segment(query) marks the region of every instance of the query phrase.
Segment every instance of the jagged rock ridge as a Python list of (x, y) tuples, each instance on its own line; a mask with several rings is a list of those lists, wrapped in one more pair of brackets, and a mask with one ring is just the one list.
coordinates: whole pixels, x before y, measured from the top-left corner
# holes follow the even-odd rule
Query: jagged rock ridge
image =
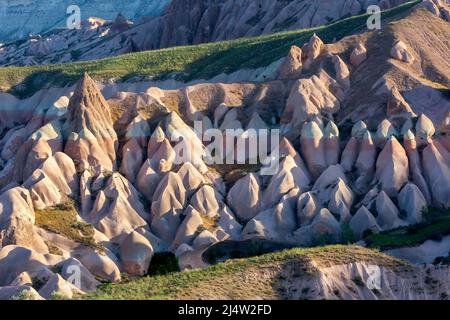
[[(145, 275), (154, 253), (170, 252), (176, 255), (181, 269), (205, 267), (202, 253), (214, 244), (227, 240), (265, 239), (299, 247), (343, 241), (343, 227), (348, 224), (358, 241), (369, 232), (375, 233), (421, 222), (424, 207), (448, 208), (450, 196), (450, 156), (448, 131), (449, 103), (431, 83), (448, 84), (448, 50), (436, 50), (440, 53), (425, 59), (415, 50), (427, 48), (421, 38), (442, 39), (449, 33), (449, 23), (419, 8), (405, 18), (377, 33), (355, 35), (334, 44), (326, 44), (315, 34), (301, 50), (293, 48), (272, 80), (262, 83), (200, 84), (175, 90), (146, 89), (141, 93), (121, 92), (106, 100), (96, 83), (86, 74), (72, 92), (47, 90), (17, 104), (19, 110), (1, 109), (0, 229), (0, 267), (5, 271), (0, 277), (0, 287), (21, 287), (30, 278), (42, 279), (46, 284), (38, 294), (47, 299), (53, 291), (70, 296), (92, 290), (97, 284), (95, 278), (116, 282), (121, 280), (121, 271), (136, 276)], [(278, 150), (269, 150), (272, 155), (279, 154), (279, 167), (272, 176), (261, 175), (261, 163), (232, 173), (227, 167), (208, 164), (202, 153), (210, 141), (198, 136), (193, 127), (193, 120), (201, 120), (202, 126), (223, 132), (227, 129), (241, 129), (244, 133), (237, 138), (246, 143), (250, 129), (281, 129), (282, 135)], [(81, 234), (53, 229), (42, 217), (57, 212), (73, 215), (73, 223), (85, 231)], [(71, 288), (63, 271), (70, 265), (82, 266), (82, 288)], [(404, 26), (425, 19), (441, 31), (441, 37), (424, 26), (417, 37), (407, 37), (412, 31)], [(399, 41), (404, 43), (403, 49), (415, 59), (407, 61), (390, 53)], [(359, 94), (366, 84), (358, 81), (361, 77), (374, 80), (362, 99)], [(356, 47), (367, 56), (350, 63), (350, 57)], [(353, 103), (357, 98), (363, 103), (373, 103), (359, 112)], [(429, 96), (437, 97), (440, 107), (437, 111), (430, 104)], [(437, 73), (419, 73), (424, 62)], [(226, 157), (229, 150), (236, 150), (236, 143), (231, 143), (220, 156)], [(448, 43), (441, 41), (434, 44), (435, 48), (448, 47)], [(395, 81), (398, 77), (409, 79), (408, 83)], [(391, 45), (380, 50), (378, 43)], [(373, 63), (384, 71), (381, 76)], [(349, 266), (348, 273), (353, 274), (354, 266)], [(180, 147), (189, 152), (179, 154)]]

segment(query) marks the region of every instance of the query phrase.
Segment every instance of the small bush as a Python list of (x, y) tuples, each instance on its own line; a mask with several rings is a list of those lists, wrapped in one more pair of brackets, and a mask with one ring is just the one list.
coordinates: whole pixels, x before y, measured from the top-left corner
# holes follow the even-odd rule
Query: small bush
[(152, 259), (148, 272), (148, 276), (153, 276), (166, 275), (175, 272), (179, 272), (180, 270), (178, 265), (178, 261), (174, 254), (165, 252), (163, 253), (155, 253)]

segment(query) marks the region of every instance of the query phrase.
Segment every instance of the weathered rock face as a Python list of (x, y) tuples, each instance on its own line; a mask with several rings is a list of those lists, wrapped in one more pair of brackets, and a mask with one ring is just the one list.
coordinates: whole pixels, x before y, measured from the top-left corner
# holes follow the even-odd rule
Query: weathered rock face
[(319, 125), (315, 121), (305, 123), (302, 129), (301, 136), (301, 142), (302, 152), (308, 167), (309, 171), (314, 179), (318, 178), (327, 167), (327, 162), (325, 157), (325, 153), (323, 137), (323, 133)]
[(329, 114), (333, 114), (340, 110), (340, 101), (330, 92), (328, 87), (321, 79), (316, 76), (314, 76), (308, 79), (299, 79), (292, 88), (281, 119), (283, 133), (292, 140), (299, 136), (294, 133), (300, 131), (305, 121), (312, 119), (314, 115)]
[(358, 43), (358, 44), (353, 50), (350, 57), (350, 62), (353, 66), (357, 67), (367, 59), (367, 50), (363, 44), (362, 43)]
[(150, 130), (146, 121), (139, 114), (127, 127), (126, 137), (127, 141), (122, 150), (122, 163), (120, 171), (130, 182), (134, 183), (141, 168), (147, 148), (147, 138), (150, 134)]
[(121, 246), (121, 259), (123, 266), (123, 270), (130, 275), (135, 276), (140, 276), (145, 275), (148, 271), (149, 266), (153, 255), (153, 249), (149, 241), (142, 235), (135, 230), (126, 237)]
[(299, 198), (297, 205), (297, 217), (300, 225), (307, 225), (313, 220), (320, 210), (322, 206), (318, 202), (313, 192), (309, 192), (301, 195)]
[(97, 167), (101, 167), (112, 172), (116, 167), (117, 136), (113, 128), (109, 106), (94, 82), (86, 73), (78, 83), (73, 96), (70, 101), (67, 113), (67, 119), (63, 129), (67, 141), (65, 147), (64, 152), (73, 159), (78, 162), (81, 170)]
[[(70, 102), (68, 89), (59, 91), (63, 96), (42, 99), (47, 91), (19, 102), (0, 92), (0, 233), (0, 268), (8, 267), (5, 275), (0, 274), (0, 286), (29, 287), (36, 274), (45, 279), (45, 290), (36, 294), (47, 298), (54, 292), (76, 294), (68, 284), (71, 266), (81, 267), (83, 275), (80, 291), (91, 291), (97, 284), (95, 277), (108, 281), (120, 281), (122, 272), (139, 277), (147, 272), (154, 253), (171, 252), (177, 257), (181, 269), (204, 267), (203, 252), (216, 243), (228, 240), (277, 241), (286, 246), (312, 246), (340, 242), (346, 239), (349, 226), (357, 240), (367, 240), (367, 235), (421, 222), (423, 207), (448, 209), (449, 190), (448, 105), (437, 90), (417, 84), (421, 77), (406, 78), (411, 67), (388, 59), (389, 51), (381, 53), (360, 34), (326, 46), (316, 35), (300, 51), (294, 48), (286, 61), (287, 69), (302, 72), (280, 80), (275, 77), (282, 60), (272, 70), (273, 80), (263, 82), (198, 84), (175, 90), (162, 90), (141, 82), (104, 84), (104, 95), (111, 98), (107, 103), (93, 81), (86, 76), (79, 84)], [(202, 129), (213, 129), (222, 138), (226, 129), (241, 129), (235, 140), (226, 143), (221, 159), (231, 153), (249, 148), (249, 131), (281, 129), (280, 144), (271, 140), (263, 158), (273, 160), (275, 169), (270, 176), (263, 174), (268, 164), (262, 158), (252, 164), (211, 164), (206, 161), (205, 150), (212, 142), (198, 135), (192, 126), (195, 120), (201, 121)], [(66, 202), (72, 199), (68, 214), (70, 232), (52, 232), (45, 219), (58, 218), (54, 213), (68, 209)], [(372, 59), (391, 70), (375, 85), (356, 93), (373, 75), (371, 69)], [(348, 61), (357, 43), (365, 43), (368, 47), (366, 60), (357, 66)], [(441, 78), (428, 77), (435, 83), (445, 80), (445, 64), (436, 64), (442, 67)], [(427, 69), (437, 71), (420, 56), (413, 53)], [(8, 255), (21, 262), (20, 266), (9, 265)], [(434, 17), (423, 10), (417, 10), (420, 17)], [(27, 257), (39, 262), (37, 271)], [(426, 47), (411, 43), (411, 49)], [(10, 105), (21, 112), (9, 112)], [(18, 244), (18, 253), (11, 253)], [(241, 150), (237, 142), (245, 143)], [(83, 239), (77, 236), (81, 228)]]
[(327, 237), (329, 242), (338, 242), (341, 238), (342, 234), (340, 224), (332, 214), (326, 209), (322, 209), (310, 224), (302, 227), (295, 231), (293, 235), (294, 242), (304, 246), (308, 246), (316, 244), (321, 242), (321, 237)]
[(341, 152), (340, 148), (339, 129), (333, 121), (330, 121), (327, 125), (324, 132), (324, 145), (325, 159), (328, 166), (334, 165), (338, 163), (340, 158)]
[(55, 295), (66, 297), (70, 299), (75, 295), (79, 295), (83, 293), (82, 291), (62, 278), (59, 274), (54, 274), (56, 275), (51, 276), (45, 285), (39, 290), (39, 294), (45, 299), (51, 299)]
[(170, 172), (162, 179), (153, 196), (153, 200), (151, 208), (152, 214), (151, 228), (158, 237), (170, 244), (174, 239), (176, 235), (176, 232), (181, 222), (181, 216), (186, 200), (186, 191), (182, 181), (177, 174)]
[(435, 204), (441, 207), (448, 208), (450, 205), (449, 194), (450, 196), (450, 166), (449, 168), (450, 160), (450, 154), (439, 142), (435, 141), (424, 149), (422, 156), (424, 172), (426, 178)]
[(63, 196), (74, 196), (78, 194), (79, 184), (75, 166), (71, 158), (62, 152), (58, 152), (54, 155), (45, 160), (41, 166), (33, 172), (23, 185), (30, 190), (30, 194), (33, 200), (34, 209), (42, 209), (60, 204), (63, 200)]
[(101, 279), (104, 279), (111, 282), (121, 282), (121, 275), (120, 270), (115, 261), (112, 260), (108, 255), (94, 252), (88, 252), (90, 253), (83, 254), (77, 257), (82, 264), (95, 276)]
[(298, 165), (298, 164), (292, 156), (287, 156), (282, 162), (277, 173), (269, 179), (270, 181), (264, 193), (264, 204), (266, 208), (272, 208), (278, 203), (283, 196), (293, 189), (297, 188), (303, 191), (308, 191), (310, 180), (302, 167)]
[(422, 162), (420, 154), (417, 148), (417, 145), (414, 134), (409, 130), (404, 134), (404, 146), (408, 156), (411, 178), (414, 183), (418, 187), (425, 198), (428, 204), (432, 204), (432, 199), (428, 184), (427, 183), (422, 172)]
[(108, 178), (104, 189), (99, 191), (88, 216), (89, 221), (100, 231), (106, 235), (111, 241), (118, 244), (122, 243), (124, 236), (137, 228), (147, 226), (150, 216), (144, 209), (137, 191), (130, 182), (118, 173), (114, 173), (111, 177)]
[(399, 212), (395, 205), (389, 197), (384, 191), (381, 191), (379, 195), (377, 196), (376, 201), (376, 209), (378, 214), (377, 221), (380, 227), (387, 230), (396, 228), (402, 225), (402, 223), (399, 218)]
[(231, 208), (235, 213), (238, 218), (243, 221), (248, 221), (252, 219), (259, 211), (261, 207), (261, 194), (259, 181), (257, 176), (253, 174), (250, 174), (236, 182), (228, 194), (227, 201)]
[(373, 216), (369, 210), (363, 205), (356, 213), (351, 220), (349, 225), (354, 234), (358, 240), (363, 238), (365, 233), (369, 231), (373, 233), (378, 233), (381, 229)]
[(47, 246), (37, 233), (34, 225), (35, 221), (35, 212), (34, 214), (32, 199), (27, 189), (17, 187), (9, 190), (0, 196), (0, 242), (1, 246), (14, 245), (26, 246), (35, 250), (40, 253), (48, 253)]
[(408, 180), (408, 159), (405, 151), (398, 141), (393, 137), (391, 137), (384, 147), (378, 158), (376, 166), (376, 177), (381, 184), (383, 189), (387, 194), (392, 196), (396, 195), (401, 188)]
[(432, 140), (433, 136), (435, 133), (435, 128), (433, 123), (427, 116), (422, 114), (419, 118), (417, 122), (415, 127), (416, 131), (416, 140), (418, 144), (419, 147), (424, 145), (428, 145)]
[(416, 116), (408, 103), (404, 99), (398, 89), (394, 87), (389, 98), (387, 109), (387, 113), (391, 120), (400, 119), (407, 120), (412, 118)]
[(414, 62), (415, 60), (414, 56), (411, 52), (411, 51), (403, 41), (399, 40), (394, 45), (394, 46), (391, 51), (391, 57), (394, 59), (410, 64)]
[(278, 79), (295, 79), (299, 78), (301, 72), (302, 66), (302, 49), (296, 46), (292, 46), (287, 57), (285, 59), (283, 63), (280, 67), (278, 71)]
[(427, 208), (427, 203), (425, 198), (422, 194), (418, 187), (413, 184), (407, 184), (402, 190), (399, 195), (398, 200), (399, 204), (399, 208), (405, 212), (406, 212), (408, 222), (412, 224), (420, 223), (422, 220), (422, 215), (423, 211)]

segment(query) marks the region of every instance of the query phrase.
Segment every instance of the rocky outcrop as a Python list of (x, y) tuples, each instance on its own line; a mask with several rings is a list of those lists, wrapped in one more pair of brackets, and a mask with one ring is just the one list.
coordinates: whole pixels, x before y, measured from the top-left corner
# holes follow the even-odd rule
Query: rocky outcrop
[(403, 136), (403, 140), (404, 147), (408, 157), (409, 163), (410, 173), (412, 180), (419, 189), (425, 198), (428, 204), (432, 204), (431, 194), (427, 183), (423, 175), (422, 168), (422, 161), (421, 156), (417, 148), (417, 143), (414, 135), (409, 129)]
[(341, 166), (337, 165), (335, 166), (331, 166), (325, 171), (322, 174), (315, 183), (312, 189), (317, 195), (317, 199), (321, 203), (323, 207), (327, 207), (332, 213), (339, 217), (339, 221), (343, 223), (348, 221), (351, 217), (350, 212), (354, 200), (354, 196), (353, 192), (348, 185), (348, 181), (343, 171)]
[(152, 257), (154, 252), (151, 243), (142, 235), (135, 230), (128, 235), (122, 243), (120, 250), (122, 251), (120, 255), (122, 263), (122, 267), (124, 271), (130, 275), (135, 276), (141, 276), (145, 275), (148, 271)]
[(311, 192), (303, 193), (299, 198), (297, 205), (297, 217), (300, 225), (306, 225), (310, 224), (315, 217), (319, 212), (321, 208), (320, 204), (317, 200), (315, 194)]
[(181, 222), (181, 215), (185, 206), (186, 198), (186, 191), (182, 181), (177, 174), (170, 172), (162, 179), (153, 196), (153, 201), (151, 207), (152, 214), (151, 223), (151, 228), (155, 233), (156, 235), (169, 244), (172, 243), (176, 235), (176, 232)]
[(415, 127), (416, 133), (416, 142), (417, 140), (418, 147), (425, 146), (432, 142), (432, 139), (435, 133), (435, 128), (433, 123), (426, 115), (422, 114), (419, 118), (417, 122)]
[(190, 245), (195, 238), (198, 234), (199, 228), (203, 226), (203, 220), (199, 212), (196, 211), (192, 206), (188, 206), (183, 213), (184, 217), (183, 221), (179, 227), (176, 234), (175, 238), (172, 244), (172, 248), (176, 251), (180, 246), (185, 245)]
[(292, 46), (288, 54), (283, 63), (280, 67), (278, 71), (278, 79), (298, 79), (302, 70), (302, 49), (296, 46)]
[(310, 190), (309, 189), (310, 180), (302, 167), (298, 165), (298, 164), (292, 156), (287, 156), (282, 162), (277, 173), (270, 178), (270, 181), (264, 193), (264, 199), (263, 203), (266, 208), (272, 208), (279, 202), (282, 197), (293, 189), (297, 188), (301, 190), (301, 192)]
[(450, 154), (439, 142), (434, 141), (425, 148), (422, 154), (423, 168), (425, 177), (428, 183), (433, 200), (433, 203), (438, 206), (446, 208), (450, 207), (450, 170), (449, 166), (450, 160)]
[[(381, 36), (390, 37), (390, 33), (381, 32), (369, 43), (361, 33), (325, 46), (316, 35), (300, 51), (294, 48), (285, 63), (303, 74), (263, 82), (215, 83), (226, 78), (172, 90), (153, 88), (154, 80), (102, 84), (104, 96), (113, 97), (106, 102), (93, 80), (86, 76), (77, 86), (69, 104), (70, 88), (59, 91), (62, 100), (30, 98), (19, 102), (0, 93), (0, 101), (22, 112), (9, 113), (9, 108), (0, 108), (0, 228), (2, 249), (19, 245), (23, 254), (8, 253), (0, 256), (0, 267), (7, 266), (9, 254), (21, 261), (21, 267), (8, 268), (0, 277), (9, 280), (0, 286), (23, 288), (31, 284), (36, 271), (48, 286), (40, 294), (46, 298), (57, 292), (74, 294), (64, 281), (70, 282), (70, 266), (79, 267), (83, 273), (81, 291), (91, 291), (98, 283), (95, 276), (104, 281), (119, 281), (122, 273), (137, 276), (146, 275), (155, 253), (168, 252), (175, 254), (181, 269), (204, 267), (203, 252), (215, 244), (229, 240), (274, 241), (283, 246), (311, 246), (348, 241), (352, 230), (355, 241), (366, 240), (369, 234), (421, 223), (424, 208), (448, 209), (449, 151), (446, 143), (448, 105), (440, 92), (417, 83), (427, 78), (427, 84), (445, 81), (445, 64), (441, 64), (442, 78), (433, 77), (435, 65), (427, 63), (425, 49), (417, 57), (426, 71), (410, 78), (410, 66), (390, 60), (374, 44)], [(221, 160), (232, 151), (248, 151), (251, 131), (281, 129), (280, 145), (271, 140), (263, 158), (251, 164), (210, 164), (204, 149), (214, 142), (198, 135), (192, 123), (198, 119), (203, 129), (214, 129), (221, 137), (227, 129), (241, 129), (234, 141), (225, 143), (226, 151), (218, 156)], [(65, 218), (71, 219), (61, 232), (42, 223), (42, 218), (58, 219), (56, 212), (65, 211), (68, 199), (75, 204)], [(366, 43), (371, 53), (358, 67), (348, 61), (357, 43)], [(380, 63), (378, 71), (390, 66), (382, 78), (370, 71), (372, 62)], [(272, 175), (266, 175), (267, 159), (272, 160), (275, 169)], [(29, 267), (28, 255), (38, 261), (39, 271)], [(415, 10), (420, 18), (433, 16), (423, 10)], [(180, 86), (175, 79), (157, 85)], [(280, 60), (272, 69), (273, 75), (284, 61)], [(416, 45), (411, 42), (411, 48), (427, 48), (427, 44)], [(402, 19), (397, 25), (389, 24), (396, 30), (405, 23)], [(399, 31), (399, 38), (408, 39)], [(435, 50), (438, 56), (446, 51)]]
[(294, 132), (300, 132), (304, 122), (311, 119), (314, 115), (329, 114), (335, 114), (340, 108), (340, 102), (329, 90), (328, 86), (319, 78), (316, 76), (310, 77), (312, 78), (298, 80), (292, 88), (285, 107), (281, 120), (283, 134), (292, 140), (298, 137)]
[(129, 181), (118, 173), (113, 173), (111, 177), (107, 178), (106, 184), (104, 189), (99, 190), (94, 202), (93, 207), (87, 218), (96, 228), (104, 234), (112, 241), (121, 245), (124, 236), (130, 233), (139, 227), (146, 227), (150, 218), (149, 214), (145, 211), (137, 191)]
[(377, 221), (380, 227), (384, 230), (394, 229), (403, 225), (403, 222), (399, 218), (399, 212), (396, 206), (385, 192), (381, 191), (378, 195), (376, 201)]
[(39, 295), (46, 299), (51, 299), (54, 295), (67, 298), (72, 299), (76, 295), (80, 295), (84, 293), (79, 289), (64, 279), (58, 274), (54, 274), (56, 275), (51, 276), (44, 286), (38, 291)]
[(57, 205), (64, 202), (64, 196), (74, 196), (78, 194), (79, 186), (78, 178), (74, 162), (64, 153), (58, 152), (53, 156), (48, 158), (38, 169), (33, 172), (23, 185), (30, 190), (30, 194), (33, 200), (34, 209), (44, 210), (45, 208)]
[(353, 50), (350, 57), (350, 63), (355, 67), (357, 67), (367, 59), (367, 50), (363, 43), (358, 43), (356, 47)]
[(302, 48), (305, 50), (305, 55), (306, 59), (305, 64), (305, 68), (309, 68), (314, 61), (322, 52), (322, 51), (324, 44), (322, 40), (315, 34), (311, 37), (310, 41)]
[(217, 216), (220, 208), (223, 207), (223, 202), (222, 197), (212, 186), (208, 185), (203, 185), (205, 186), (200, 187), (190, 199), (190, 203), (202, 216), (206, 217), (213, 218)]
[(288, 236), (297, 228), (295, 207), (299, 192), (298, 189), (293, 189), (282, 197), (277, 205), (273, 208), (261, 212), (253, 219), (248, 222), (242, 231), (242, 238), (244, 239), (261, 238), (273, 241), (287, 241)]
[(111, 171), (116, 170), (117, 135), (113, 128), (109, 106), (93, 80), (86, 73), (83, 78), (78, 82), (77, 86), (68, 106), (67, 119), (63, 128), (64, 134), (67, 140), (64, 151), (68, 155), (77, 162), (80, 170), (98, 167)]
[(416, 224), (422, 222), (422, 214), (427, 207), (427, 203), (425, 198), (422, 194), (418, 187), (413, 184), (409, 183), (401, 190), (398, 197), (398, 201), (399, 209), (406, 213), (407, 217), (406, 220), (411, 224)]
[(387, 114), (392, 122), (397, 119), (407, 120), (416, 116), (416, 115), (409, 105), (404, 99), (398, 89), (394, 87), (391, 92), (388, 102), (387, 109)]
[(121, 278), (121, 273), (117, 263), (106, 254), (91, 251), (91, 252), (80, 255), (77, 257), (80, 262), (95, 276), (101, 279), (112, 282), (120, 282), (122, 277)]
[(390, 196), (394, 196), (399, 192), (402, 187), (408, 180), (408, 158), (405, 151), (395, 137), (391, 137), (384, 147), (379, 156), (376, 165), (376, 178), (381, 184), (384, 191)]
[(122, 149), (122, 163), (120, 171), (130, 182), (134, 183), (141, 168), (147, 149), (147, 138), (150, 134), (150, 130), (146, 121), (139, 115), (131, 121), (127, 128), (126, 137), (127, 141)]
[(340, 148), (339, 129), (333, 121), (330, 121), (327, 125), (324, 131), (324, 145), (325, 159), (328, 166), (334, 165), (338, 163), (340, 158), (341, 152)]
[(304, 124), (301, 133), (301, 137), (300, 142), (303, 156), (304, 156), (308, 169), (308, 170), (312, 177), (314, 179), (318, 178), (327, 167), (327, 162), (325, 156), (325, 148), (322, 129), (320, 127), (315, 121), (311, 121)]
[(340, 224), (330, 212), (326, 209), (322, 209), (313, 220), (309, 225), (302, 227), (293, 233), (293, 241), (297, 244), (303, 246), (309, 246), (322, 243), (326, 237), (325, 242), (338, 242), (341, 238), (342, 234)]
[(143, 165), (139, 172), (136, 180), (137, 188), (145, 197), (149, 202), (153, 197), (153, 195), (161, 179), (161, 177), (152, 167), (150, 160), (146, 160)]
[(33, 204), (29, 191), (23, 188), (17, 187), (7, 191), (0, 196), (0, 242), (1, 246), (16, 245), (28, 247), (39, 253), (48, 253), (48, 249), (47, 246), (43, 240), (37, 233), (35, 226), (35, 216)]
[(349, 225), (351, 229), (357, 240), (364, 238), (364, 236), (370, 232), (373, 233), (377, 233), (381, 231), (381, 229), (376, 220), (368, 209), (364, 206), (362, 206), (351, 219)]
[(230, 207), (235, 213), (239, 220), (246, 222), (250, 220), (256, 216), (259, 212), (261, 207), (261, 196), (260, 185), (258, 177), (254, 174), (249, 174), (236, 182), (229, 192), (227, 196), (227, 202)]
[(403, 41), (400, 40), (396, 42), (391, 50), (391, 57), (394, 59), (410, 64), (412, 64), (415, 60), (414, 56), (411, 51)]

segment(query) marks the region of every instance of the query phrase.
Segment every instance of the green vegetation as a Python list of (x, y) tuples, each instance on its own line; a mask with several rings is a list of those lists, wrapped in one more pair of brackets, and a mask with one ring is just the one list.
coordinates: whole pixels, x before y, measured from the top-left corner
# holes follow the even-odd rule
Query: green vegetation
[(253, 257), (293, 248), (294, 246), (268, 240), (258, 239), (251, 239), (243, 241), (235, 241), (229, 240), (217, 243), (205, 251), (202, 256), (203, 260), (210, 264), (216, 264), (231, 259), (240, 259)]
[(297, 276), (309, 275), (316, 270), (311, 261), (316, 265), (325, 267), (356, 262), (365, 262), (384, 266), (395, 270), (409, 268), (409, 264), (405, 262), (383, 254), (376, 250), (372, 250), (357, 246), (331, 246), (319, 248), (303, 249), (298, 248), (289, 250), (280, 251), (253, 258), (232, 260), (212, 266), (206, 269), (171, 273), (166, 275), (142, 278), (127, 283), (117, 284), (105, 284), (100, 286), (96, 292), (86, 295), (82, 299), (133, 299), (140, 300), (163, 299), (177, 299), (181, 298), (194, 299), (213, 297), (240, 298), (246, 299), (258, 297), (277, 298), (280, 294), (276, 289), (276, 281), (283, 276), (279, 273), (288, 263), (294, 263)]
[(342, 244), (351, 244), (356, 242), (355, 240), (356, 238), (354, 233), (350, 227), (349, 223), (343, 223), (342, 225), (341, 223), (342, 235)]
[(407, 247), (417, 246), (428, 240), (440, 240), (442, 237), (450, 234), (450, 210), (440, 210), (429, 209), (424, 212), (425, 221), (419, 224), (373, 235), (368, 236), (365, 240), (370, 248), (377, 248), (383, 250)]
[(36, 296), (29, 290), (25, 289), (15, 296), (12, 297), (11, 300), (18, 301), (31, 301), (36, 300)]
[[(71, 200), (63, 204), (43, 210), (35, 210), (36, 218), (36, 225), (51, 232), (59, 234), (90, 247), (98, 247), (93, 237), (94, 235), (94, 228), (89, 224), (77, 220), (78, 215), (74, 204)], [(53, 245), (49, 248), (53, 250)]]
[[(361, 31), (366, 27), (367, 15), (360, 15), (336, 22), (329, 25), (316, 28), (294, 31), (277, 33), (253, 38), (245, 38), (229, 41), (191, 46), (187, 46), (129, 54), (95, 61), (30, 67), (14, 67), (0, 68), (0, 88), (21, 97), (29, 96), (42, 88), (52, 86), (62, 86), (73, 83), (81, 77), (84, 72), (88, 72), (91, 76), (98, 80), (115, 78), (124, 81), (131, 78), (151, 76), (161, 78), (166, 77), (170, 74), (177, 73), (179, 80), (208, 79), (222, 73), (230, 73), (245, 68), (255, 68), (264, 67), (286, 55), (291, 45), (301, 45), (310, 39), (312, 34), (316, 33), (327, 43)], [(387, 11), (383, 12), (383, 20), (402, 13), (409, 9), (420, 1), (412, 1)]]
[(180, 271), (179, 268), (177, 259), (174, 254), (170, 253), (155, 253), (152, 259), (150, 267), (148, 271), (148, 276), (159, 276), (168, 274)]

